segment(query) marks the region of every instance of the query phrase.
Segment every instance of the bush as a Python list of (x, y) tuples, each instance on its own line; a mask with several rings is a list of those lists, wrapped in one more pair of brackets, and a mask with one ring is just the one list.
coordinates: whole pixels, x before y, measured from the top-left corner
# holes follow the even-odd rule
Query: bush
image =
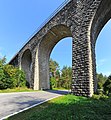
[(57, 82), (56, 84), (56, 78), (52, 77), (50, 79), (50, 88), (53, 89), (51, 88), (56, 88), (57, 84), (56, 86)]
[(91, 97), (94, 99), (99, 100), (103, 100), (108, 99), (108, 96), (104, 95), (105, 94), (97, 95), (95, 94)]
[(5, 64), (6, 62), (5, 63), (6, 59), (4, 58), (2, 59), (0, 59), (0, 89), (5, 89), (9, 88), (22, 87), (26, 86), (26, 81), (24, 72), (21, 70), (18, 69), (20, 68), (15, 68), (14, 66), (7, 64)]
[(26, 85), (26, 83), (25, 74), (23, 70), (18, 70), (20, 69), (16, 68), (16, 75), (15, 73), (16, 81), (16, 87), (25, 87)]
[(98, 95), (102, 95), (104, 93), (103, 89), (97, 89), (96, 94)]

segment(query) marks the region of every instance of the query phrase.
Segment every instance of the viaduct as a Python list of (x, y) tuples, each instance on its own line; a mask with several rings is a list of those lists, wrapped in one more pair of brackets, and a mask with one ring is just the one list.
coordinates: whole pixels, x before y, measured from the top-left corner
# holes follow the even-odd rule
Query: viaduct
[(49, 74), (49, 60), (51, 52), (55, 45), (62, 39), (66, 37), (72, 37), (72, 70), (73, 71), (72, 76), (72, 85), (71, 89), (73, 94), (82, 96), (86, 96), (91, 97), (96, 90), (97, 88), (96, 71), (95, 50), (95, 46), (97, 38), (101, 30), (110, 18), (111, 16), (111, 0), (66, 0), (56, 12), (47, 20), (29, 40), (21, 49), (12, 59), (9, 64), (12, 64), (21, 68), (25, 71), (27, 80), (29, 83), (31, 88), (35, 90), (44, 89), (50, 89)]

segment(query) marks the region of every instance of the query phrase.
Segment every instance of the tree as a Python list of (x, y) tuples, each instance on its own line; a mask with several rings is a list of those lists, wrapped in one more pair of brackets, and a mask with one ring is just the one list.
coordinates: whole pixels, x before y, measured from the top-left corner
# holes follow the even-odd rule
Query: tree
[(61, 73), (60, 71), (59, 64), (55, 61), (51, 59), (50, 60), (49, 62), (51, 63), (49, 63), (50, 67), (49, 66), (50, 70), (50, 80), (51, 88), (64, 88), (69, 89), (71, 84), (72, 74), (72, 68), (70, 67), (64, 66), (62, 70), (61, 69)]
[(2, 65), (5, 65), (6, 61), (6, 57), (2, 57), (4, 58), (0, 58), (0, 68), (4, 66)]
[(8, 78), (6, 78), (5, 70), (4, 72), (4, 67), (6, 62), (6, 58), (4, 56), (1, 60), (0, 58), (0, 89), (5, 89), (11, 86), (8, 86), (12, 83), (11, 82)]
[(104, 86), (103, 84), (105, 94), (109, 95), (110, 92), (111, 94), (111, 75), (110, 75), (104, 84)]
[(56, 77), (56, 73), (58, 69), (59, 71), (59, 64), (55, 61), (51, 59), (50, 58), (49, 65), (50, 72), (52, 76), (52, 77)]
[(52, 77), (50, 79), (50, 89), (55, 88), (57, 88), (57, 83), (56, 78)]
[(103, 76), (103, 74), (101, 73), (99, 74), (97, 74), (98, 87), (98, 89), (102, 89), (101, 90), (103, 89), (103, 85), (107, 79), (107, 76)]
[(12, 65), (6, 64), (6, 58), (5, 57), (1, 59), (0, 60), (0, 89), (5, 89), (9, 88), (22, 87), (26, 85), (26, 81), (24, 72), (21, 70), (18, 69), (20, 68), (16, 68)]
[(59, 79), (60, 77), (59, 64), (55, 61), (51, 59), (50, 59), (49, 63), (50, 75), (50, 87), (53, 88), (57, 88)]
[(62, 74), (61, 75), (62, 86), (60, 86), (68, 89), (69, 89), (71, 84), (72, 76), (72, 68), (70, 67), (64, 66), (62, 70), (61, 71)]
[(16, 87), (25, 87), (26, 85), (26, 77), (24, 71), (19, 69), (20, 68), (16, 68), (16, 75), (15, 73), (16, 81)]

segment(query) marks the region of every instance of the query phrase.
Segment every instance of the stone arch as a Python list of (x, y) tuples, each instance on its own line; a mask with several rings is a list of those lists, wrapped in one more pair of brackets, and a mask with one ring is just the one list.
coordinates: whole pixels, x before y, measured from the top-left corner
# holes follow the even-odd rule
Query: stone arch
[[(96, 73), (95, 52), (95, 46), (96, 40), (101, 30), (108, 20), (110, 19), (111, 15), (111, 0), (71, 0), (68, 4), (64, 4), (67, 6), (62, 7), (60, 11), (49, 19), (37, 32), (23, 47), (18, 53), (18, 66), (21, 65), (21, 55), (28, 48), (30, 48), (33, 56), (32, 61), (32, 67), (33, 73), (32, 71), (30, 72), (32, 77), (32, 87), (33, 85), (35, 90), (42, 89), (48, 89), (50, 88), (49, 81), (49, 68), (48, 70), (49, 64), (49, 57), (52, 50), (55, 45), (62, 39), (66, 37), (72, 37), (73, 39), (72, 61), (72, 73), (73, 71), (72, 78), (72, 93), (76, 95), (88, 96), (91, 97), (96, 89), (97, 84), (96, 79)], [(25, 54), (22, 59), (23, 59), (27, 58)], [(12, 60), (13, 62), (14, 60), (15, 56)], [(23, 62), (22, 65), (23, 67)]]
[(66, 37), (72, 37), (72, 34), (70, 28), (69, 28), (65, 25), (59, 24), (61, 25), (57, 25), (51, 28), (43, 38), (40, 42), (37, 49), (35, 64), (37, 64), (34, 66), (39, 66), (35, 68), (34, 86), (34, 89), (50, 89), (49, 73), (49, 61), (50, 55), (55, 45), (62, 39)]
[(98, 8), (94, 16), (91, 26), (90, 36), (91, 38), (91, 45), (92, 49), (91, 47), (92, 51), (91, 49), (92, 53), (92, 57), (93, 65), (92, 63), (93, 67), (93, 73), (94, 87), (94, 89), (95, 93), (97, 89), (97, 85), (96, 70), (96, 62), (95, 58), (96, 60), (95, 49), (96, 41), (99, 34), (102, 29), (109, 20), (110, 20), (111, 16), (111, 0), (107, 0), (106, 2), (106, 0), (102, 0), (99, 6), (98, 7)]
[(30, 83), (31, 85), (31, 76), (32, 62), (32, 54), (30, 50), (28, 49), (26, 50), (25, 51), (22, 56), (21, 61), (21, 68), (25, 71), (27, 83), (28, 88), (29, 87), (31, 87)]

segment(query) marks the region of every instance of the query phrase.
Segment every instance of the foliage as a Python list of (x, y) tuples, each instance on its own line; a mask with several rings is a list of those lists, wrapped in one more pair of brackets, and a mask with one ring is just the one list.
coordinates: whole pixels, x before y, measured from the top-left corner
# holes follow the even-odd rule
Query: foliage
[(104, 88), (105, 94), (109, 95), (111, 92), (111, 74), (106, 81), (103, 86)]
[[(70, 89), (71, 85), (72, 75), (72, 68), (67, 66), (65, 66), (61, 69), (63, 70), (60, 70), (59, 64), (55, 61), (51, 59), (50, 60), (49, 64), (50, 66), (50, 81), (51, 85), (50, 83), (52, 89), (55, 88), (61, 88)], [(98, 74), (97, 75), (97, 89), (98, 87), (97, 92), (97, 94), (103, 95), (100, 97), (104, 97), (103, 93), (104, 94), (105, 93), (106, 95), (110, 95), (111, 93), (111, 76), (108, 77), (103, 75), (102, 73)]]
[[(101, 95), (102, 95), (103, 98), (103, 96), (107, 95), (110, 96), (111, 92), (111, 74), (108, 78), (107, 76), (103, 76), (102, 72), (101, 74), (97, 74), (98, 85), (98, 89), (97, 93)], [(105, 95), (104, 95), (104, 94), (105, 94)]]
[(6, 58), (5, 57), (1, 59), (0, 60), (0, 89), (14, 88), (17, 87), (24, 87), (26, 84), (25, 75), (23, 71), (18, 69), (19, 68), (15, 68), (14, 66), (7, 64), (6, 63)]
[(40, 105), (28, 110), (11, 117), (7, 120), (111, 120), (111, 98), (99, 99), (97, 101), (97, 99), (81, 97), (76, 96), (72, 95), (66, 95), (52, 100)]
[(107, 80), (107, 76), (103, 76), (103, 74), (101, 73), (99, 74), (97, 74), (97, 94), (99, 94), (103, 95), (104, 91), (103, 86), (106, 80)]
[(99, 100), (103, 100), (108, 99), (108, 96), (104, 95), (105, 94), (101, 94), (97, 95), (95, 94), (91, 97), (94, 99)]
[(61, 88), (70, 89), (71, 82), (72, 76), (72, 68), (70, 67), (64, 66), (62, 70), (60, 70), (59, 65), (55, 60), (54, 62), (51, 58), (50, 60), (50, 64), (49, 62), (50, 68), (50, 78), (51, 88)]
[(9, 89), (11, 88), (0, 90), (0, 93), (5, 93), (18, 92), (31, 92), (35, 91), (35, 90), (27, 88), (28, 87), (16, 87), (18, 88)]
[(101, 73), (99, 74), (97, 74), (98, 87), (98, 89), (103, 89), (103, 85), (107, 79), (107, 76), (103, 76), (103, 74)]
[(16, 69), (16, 75), (15, 73), (16, 81), (16, 87), (25, 87), (26, 86), (26, 82), (25, 75), (24, 71), (17, 68)]
[(56, 82), (57, 84), (56, 79), (55, 77), (51, 77), (50, 79), (50, 83), (51, 89), (54, 88), (56, 88)]
[(56, 77), (56, 73), (58, 69), (59, 71), (59, 65), (55, 60), (54, 62), (51, 58), (49, 62), (50, 75), (52, 77)]
[(65, 88), (69, 89), (71, 84), (72, 76), (72, 68), (70, 67), (64, 66), (62, 70), (61, 69), (62, 75), (61, 73), (61, 78), (63, 81), (63, 85), (60, 85), (64, 88)]

